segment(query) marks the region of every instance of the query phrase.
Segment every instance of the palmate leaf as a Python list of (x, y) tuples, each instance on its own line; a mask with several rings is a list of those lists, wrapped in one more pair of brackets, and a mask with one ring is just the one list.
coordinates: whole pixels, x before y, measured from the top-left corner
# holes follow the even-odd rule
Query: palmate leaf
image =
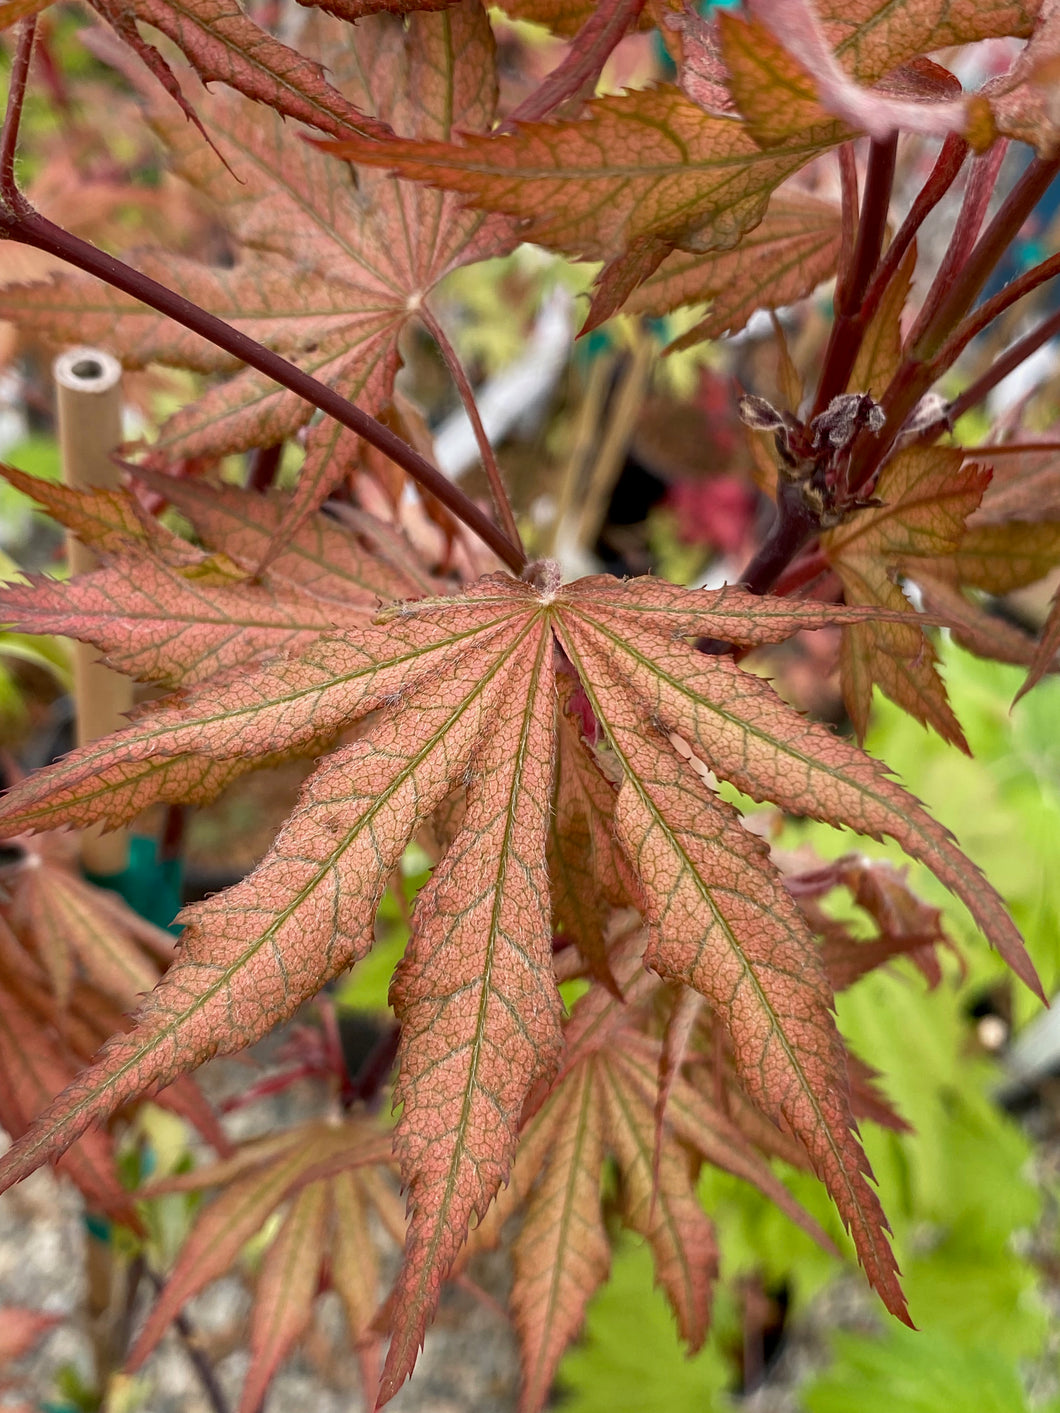
[(881, 476), (874, 495), (883, 503), (879, 509), (862, 509), (842, 525), (821, 537), (823, 551), (842, 581), (850, 602), (879, 605), (909, 613), (909, 626), (896, 622), (864, 623), (845, 629), (841, 653), (843, 697), (860, 737), (866, 729), (874, 684), (912, 715), (967, 751), (961, 728), (950, 708), (933, 650), (896, 581), (897, 574), (921, 561), (942, 578), (952, 573), (952, 556), (964, 537), (966, 521), (978, 505), (989, 480), (989, 469), (965, 463), (960, 452), (945, 448), (908, 447), (891, 459)]
[(734, 248), (705, 255), (675, 252), (666, 257), (654, 274), (635, 290), (623, 307), (625, 312), (661, 315), (684, 305), (710, 301), (708, 314), (674, 343), (676, 349), (742, 329), (757, 308), (775, 308), (804, 297), (836, 271), (840, 242), (840, 213), (836, 205), (797, 191), (775, 193), (760, 224)]
[[(167, 146), (173, 169), (221, 212), (239, 253), (232, 268), (215, 267), (160, 251), (144, 251), (132, 262), (375, 413), (389, 402), (399, 361), (398, 337), (439, 278), (460, 264), (508, 251), (517, 240), (510, 221), (462, 211), (457, 199), (365, 171), (354, 184), (347, 169), (309, 147), (279, 113), (219, 90), (196, 100), (216, 152), (169, 107), (153, 109), (153, 125)], [(406, 29), (399, 17), (383, 14), (364, 20), (353, 33), (327, 20), (333, 78), (360, 103), (423, 138), (448, 139), (454, 129), (488, 130), (494, 115), (496, 85), (492, 31), (480, 0), (465, 0), (438, 13), (415, 13)], [(81, 274), (64, 273), (47, 285), (10, 286), (0, 293), (0, 317), (32, 325), (37, 334), (57, 342), (92, 342), (111, 349), (130, 367), (153, 361), (217, 374), (236, 367), (230, 358), (136, 301)], [(279, 443), (310, 421), (311, 407), (255, 371), (243, 367), (165, 423), (155, 450), (168, 457), (213, 456)], [(357, 438), (326, 417), (309, 428), (299, 492), (291, 516), (318, 503), (349, 467)]]
[(247, 1242), (256, 1237), (271, 1213), (284, 1211), (283, 1222), (261, 1261), (250, 1324), (250, 1362), (239, 1405), (240, 1413), (256, 1413), (272, 1377), (308, 1324), (318, 1289), (324, 1280), (340, 1293), (352, 1342), (366, 1358), (365, 1370), (371, 1370), (378, 1336), (369, 1329), (381, 1296), (377, 1243), (368, 1230), (368, 1218), (374, 1213), (399, 1245), (405, 1227), (397, 1190), (387, 1170), (391, 1160), (389, 1140), (365, 1120), (351, 1119), (340, 1122), (315, 1122), (246, 1145), (224, 1161), (151, 1186), (142, 1196), (220, 1188), (220, 1194), (203, 1209), (131, 1352), (129, 1364), (140, 1368), (185, 1303), (235, 1264)]
[(761, 220), (772, 190), (826, 146), (814, 138), (764, 152), (738, 118), (706, 112), (674, 87), (661, 87), (591, 100), (577, 121), (517, 123), (511, 137), (465, 136), (460, 143), (393, 139), (375, 143), (356, 139), (319, 142), (321, 149), (361, 164), (369, 164), (464, 196), (473, 207), (519, 219), (522, 236), (566, 254), (608, 262), (597, 288), (590, 323), (597, 323), (618, 308), (634, 287), (648, 277), (674, 247), (699, 252), (732, 246)]
[(383, 1379), (389, 1393), (407, 1376), (442, 1280), (473, 1217), (483, 1212), (510, 1168), (525, 1100), (553, 1076), (560, 1056), (560, 1004), (552, 971), (546, 854), (557, 698), (554, 671), (575, 672), (621, 774), (613, 827), (635, 874), (639, 905), (650, 927), (647, 966), (706, 995), (727, 1029), (740, 1081), (761, 1109), (790, 1129), (836, 1201), (868, 1274), (892, 1310), (906, 1317), (881, 1213), (852, 1124), (843, 1057), (816, 943), (761, 844), (706, 784), (704, 766), (756, 798), (898, 842), (960, 896), (1009, 963), (1036, 990), (1038, 981), (1002, 903), (947, 835), (874, 761), (786, 707), (762, 680), (692, 646), (703, 635), (749, 645), (779, 641), (801, 628), (862, 621), (872, 610), (757, 598), (734, 589), (693, 594), (657, 581), (592, 578), (562, 588), (548, 565), (532, 584), (493, 574), (454, 597), (394, 605), (376, 625), (336, 633), (305, 653), (205, 685), (13, 789), (0, 807), (0, 826), (123, 819), (132, 811), (127, 780), (147, 764), (167, 791), (180, 774), (297, 746), (361, 724), (357, 738), (322, 760), (265, 859), (237, 886), (187, 910), (182, 951), (127, 1035), (118, 1036), (0, 1163), (7, 1184), (72, 1143), (85, 1128), (144, 1090), (165, 1084), (211, 1054), (242, 1049), (369, 950), (379, 901), (410, 837), (457, 788), (467, 793), (465, 815), (417, 903), (411, 943), (394, 981), (394, 1001), (403, 1021), (397, 1147), (412, 1209), (408, 1253), (394, 1301), (398, 1319)]

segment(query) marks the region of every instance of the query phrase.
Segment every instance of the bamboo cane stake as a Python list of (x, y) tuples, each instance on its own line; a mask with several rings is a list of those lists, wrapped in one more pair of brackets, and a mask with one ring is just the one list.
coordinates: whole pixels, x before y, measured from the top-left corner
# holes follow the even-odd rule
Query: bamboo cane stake
[[(111, 455), (121, 442), (121, 366), (111, 355), (93, 348), (78, 347), (59, 355), (52, 367), (57, 393), (59, 439), (64, 482), (73, 489), (118, 487), (121, 474)], [(96, 661), (97, 650), (89, 644), (73, 644), (73, 670), (77, 741), (80, 746), (124, 725), (124, 717), (133, 704), (131, 680)], [(121, 873), (128, 865), (129, 848), (126, 829), (104, 835), (90, 829), (81, 835), (82, 862), (89, 872), (104, 875)], [(85, 573), (96, 565), (95, 554), (69, 534), (66, 541), (71, 574)]]

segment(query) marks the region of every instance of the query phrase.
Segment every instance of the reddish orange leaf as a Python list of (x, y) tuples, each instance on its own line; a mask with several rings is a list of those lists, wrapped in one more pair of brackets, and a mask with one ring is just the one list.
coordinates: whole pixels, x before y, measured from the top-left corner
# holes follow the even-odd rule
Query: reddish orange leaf
[[(236, 887), (188, 910), (182, 951), (126, 1036), (118, 1036), (0, 1163), (7, 1182), (54, 1154), (133, 1095), (169, 1082), (208, 1054), (237, 1049), (261, 1035), (371, 946), (376, 907), (409, 838), (457, 790), (465, 807), (415, 908), (410, 948), (393, 985), (403, 1026), (398, 1145), (411, 1203), (409, 1253), (393, 1303), (397, 1323), (382, 1387), (389, 1396), (410, 1368), (443, 1279), (473, 1217), (483, 1213), (509, 1170), (524, 1105), (539, 1105), (559, 1053), (559, 1005), (552, 965), (546, 851), (556, 719), (555, 644), (560, 643), (607, 743), (604, 753), (622, 776), (613, 819), (652, 930), (647, 963), (708, 997), (729, 1034), (740, 1078), (759, 1107), (790, 1127), (838, 1202), (870, 1277), (896, 1314), (905, 1312), (879, 1209), (852, 1126), (844, 1062), (816, 944), (762, 846), (708, 787), (706, 767), (749, 794), (876, 835), (890, 834), (956, 892), (1023, 978), (1038, 983), (1000, 901), (938, 826), (871, 759), (785, 707), (764, 681), (692, 646), (702, 635), (751, 644), (780, 640), (798, 628), (861, 622), (881, 610), (772, 600), (733, 590), (693, 593), (651, 580), (588, 579), (564, 588), (546, 567), (537, 586), (494, 574), (459, 595), (384, 609), (377, 624), (329, 637), (301, 655), (205, 686), (12, 791), (4, 809), (9, 820), (119, 818), (132, 802), (123, 775), (162, 752), (178, 775), (202, 760), (217, 765), (324, 738), (361, 722), (361, 735), (322, 761), (263, 863)], [(668, 1230), (657, 1229), (639, 1200), (630, 1217), (651, 1233), (686, 1330), (698, 1338), (704, 1307)], [(644, 1102), (635, 1158), (628, 1135), (610, 1140), (630, 1164), (653, 1163), (654, 1094)], [(667, 1202), (683, 1191), (670, 1158), (662, 1158)]]
[[(389, 1162), (389, 1141), (363, 1121), (315, 1122), (243, 1146), (232, 1158), (146, 1188), (146, 1195), (220, 1187), (222, 1192), (202, 1209), (173, 1269), (128, 1358), (131, 1369), (139, 1368), (185, 1303), (235, 1264), (246, 1243), (256, 1236), (271, 1212), (291, 1201), (288, 1217), (266, 1253), (259, 1279), (250, 1335), (252, 1358), (240, 1406), (248, 1412), (259, 1407), (265, 1388), (310, 1315), (330, 1247), (337, 1256), (347, 1238), (340, 1235), (343, 1221), (353, 1211), (362, 1227), (374, 1187), (361, 1187), (361, 1178)], [(371, 1243), (356, 1258), (374, 1273), (378, 1270)], [(396, 1193), (380, 1188), (389, 1226)], [(379, 1291), (373, 1285), (372, 1300), (378, 1303)]]
[(520, 1340), (523, 1381), (520, 1408), (526, 1413), (540, 1407), (548, 1395), (561, 1354), (581, 1326), (589, 1299), (610, 1271), (610, 1248), (600, 1204), (600, 1184), (604, 1155), (604, 1113), (592, 1065), (583, 1065), (558, 1089), (521, 1138), (517, 1171), (521, 1179), (544, 1169), (513, 1248), (514, 1281), (512, 1295), (513, 1316)]
[(967, 751), (961, 728), (949, 706), (944, 686), (935, 666), (936, 656), (893, 576), (914, 560), (927, 560), (943, 569), (961, 540), (967, 519), (978, 504), (990, 475), (983, 467), (962, 465), (960, 453), (942, 448), (909, 447), (893, 458), (883, 470), (875, 494), (883, 503), (882, 508), (860, 510), (844, 524), (822, 536), (822, 549), (841, 579), (850, 602), (881, 605), (910, 615), (909, 627), (894, 622), (856, 625), (845, 631), (841, 655), (844, 698), (860, 737), (867, 728), (873, 684), (915, 717)]
[(625, 312), (660, 315), (686, 304), (711, 302), (707, 316), (673, 343), (676, 349), (704, 340), (739, 331), (758, 308), (775, 308), (806, 296), (822, 281), (834, 275), (838, 259), (840, 236), (839, 210), (834, 205), (799, 192), (782, 190), (773, 197), (761, 222), (735, 249), (700, 255), (678, 252), (668, 255), (656, 271), (626, 300)]
[(510, 1169), (524, 1102), (533, 1084), (553, 1073), (561, 1042), (561, 1005), (552, 972), (548, 881), (545, 856), (554, 744), (555, 688), (551, 669), (552, 640), (543, 618), (519, 646), (520, 669), (504, 683), (506, 699), (519, 708), (504, 710), (478, 741), (462, 827), (417, 900), (410, 949), (395, 975), (390, 997), (402, 1026), (402, 1062), (394, 1101), (403, 1107), (396, 1145), (409, 1191), (410, 1224), (406, 1260), (396, 1291), (397, 1328), (384, 1369), (380, 1399), (389, 1399), (410, 1372), (444, 1277), (462, 1245), (471, 1218), (482, 1216)]
[(265, 1255), (258, 1279), (249, 1339), (250, 1365), (239, 1405), (240, 1413), (257, 1413), (273, 1375), (310, 1323), (327, 1236), (328, 1193), (324, 1183), (306, 1185), (296, 1196), (279, 1231)]
[[(169, 110), (154, 114), (154, 125), (170, 150), (174, 170), (223, 212), (239, 256), (232, 268), (215, 268), (159, 251), (144, 253), (136, 262), (182, 294), (227, 320), (373, 412), (390, 400), (401, 332), (438, 280), (456, 265), (508, 250), (516, 239), (510, 222), (461, 211), (456, 199), (365, 172), (354, 187), (345, 168), (310, 149), (280, 115), (233, 94), (205, 94), (199, 105), (217, 153)], [(496, 88), (493, 40), (486, 13), (475, 0), (433, 14), (415, 13), (406, 28), (391, 16), (380, 15), (357, 26), (357, 45), (336, 44), (335, 83), (404, 129), (425, 138), (447, 140), (456, 127), (483, 131), (492, 123)], [(136, 367), (150, 360), (207, 371), (227, 371), (233, 363), (175, 324), (86, 276), (64, 273), (49, 286), (18, 286), (0, 306), (0, 318), (30, 322), (54, 340), (99, 342)], [(243, 368), (169, 419), (155, 448), (168, 457), (219, 455), (281, 442), (310, 420), (311, 407), (251, 369)], [(323, 418), (307, 433), (305, 465), (286, 531), (319, 502), (347, 465), (356, 440), (336, 423)]]
[(180, 48), (204, 82), (222, 81), (246, 96), (287, 116), (340, 136), (352, 127), (375, 136), (386, 134), (387, 126), (356, 108), (341, 92), (326, 81), (323, 67), (286, 45), (253, 22), (234, 0), (132, 0), (119, 6), (112, 0), (90, 0), (94, 7), (136, 51), (171, 92), (178, 84), (161, 55), (139, 35), (137, 24), (146, 24), (162, 32)]
[[(764, 154), (738, 119), (706, 113), (677, 89), (662, 87), (592, 100), (580, 121), (518, 124), (513, 137), (466, 136), (460, 144), (404, 140), (320, 142), (324, 151), (463, 194), (473, 206), (520, 219), (523, 236), (570, 255), (609, 261), (607, 309), (614, 308), (629, 291), (627, 264), (644, 278), (674, 246), (696, 251), (732, 246), (761, 219), (772, 190), (820, 148), (799, 143)], [(604, 316), (597, 307), (594, 322)]]

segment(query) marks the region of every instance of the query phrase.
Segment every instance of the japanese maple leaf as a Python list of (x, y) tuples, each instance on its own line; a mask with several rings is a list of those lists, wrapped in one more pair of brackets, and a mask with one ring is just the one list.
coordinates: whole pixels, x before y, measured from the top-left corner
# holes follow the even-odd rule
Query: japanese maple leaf
[(0, 472), (100, 554), (101, 566), (69, 583), (33, 575), (28, 584), (5, 586), (2, 610), (8, 621), (22, 623), (28, 631), (61, 633), (99, 646), (112, 666), (136, 678), (171, 684), (189, 684), (262, 657), (306, 645), (336, 626), (368, 621), (382, 600), (425, 591), (434, 582), (417, 567), (411, 549), (396, 531), (362, 512), (353, 514), (360, 536), (320, 513), (305, 521), (263, 574), (257, 571), (275, 532), (290, 515), (290, 497), (257, 497), (156, 476), (150, 482), (185, 510), (206, 545), (226, 546), (214, 554), (197, 550), (144, 513), (126, 492), (72, 489), (44, 482), (0, 464)]
[(624, 311), (658, 316), (684, 305), (710, 302), (707, 315), (675, 342), (675, 349), (741, 330), (756, 309), (778, 307), (809, 295), (818, 284), (835, 274), (841, 233), (838, 207), (802, 192), (782, 190), (773, 195), (762, 221), (732, 250), (722, 250), (705, 255), (683, 252), (670, 253), (657, 269), (626, 301)]
[(764, 146), (792, 140), (797, 134), (826, 129), (833, 119), (878, 137), (900, 128), (939, 135), (965, 129), (970, 119), (957, 80), (920, 56), (949, 46), (1009, 34), (1024, 37), (1030, 33), (1040, 4), (996, 0), (976, 5), (953, 5), (944, 0), (918, 0), (914, 3), (846, 5), (840, 0), (751, 0), (749, 20), (722, 12), (717, 18), (718, 42), (736, 104)]
[(390, 1173), (390, 1139), (364, 1120), (350, 1119), (339, 1122), (318, 1121), (247, 1144), (223, 1161), (151, 1186), (143, 1196), (221, 1188), (220, 1194), (202, 1210), (159, 1297), (129, 1355), (129, 1367), (139, 1369), (186, 1302), (230, 1269), (273, 1212), (283, 1211), (283, 1219), (261, 1262), (250, 1320), (249, 1345), (250, 1363), (239, 1403), (239, 1413), (257, 1413), (272, 1377), (309, 1326), (318, 1289), (328, 1285), (338, 1293), (367, 1388), (376, 1381), (379, 1337), (371, 1327), (381, 1299), (378, 1240), (370, 1225), (377, 1218), (393, 1241), (401, 1246), (405, 1224), (402, 1205)]
[[(759, 143), (760, 127), (736, 114), (704, 109), (685, 92), (666, 86), (591, 100), (576, 121), (516, 123), (512, 136), (467, 135), (458, 143), (384, 137), (379, 143), (355, 136), (320, 146), (357, 162), (375, 165), (465, 196), (471, 206), (519, 218), (524, 236), (570, 256), (604, 261), (588, 322), (590, 328), (615, 311), (673, 249), (696, 252), (732, 247), (762, 219), (770, 194), (783, 180), (850, 132), (819, 106), (811, 84), (809, 121), (787, 122), (779, 140), (765, 151)], [(824, 43), (834, 45), (862, 82), (873, 82), (903, 62), (940, 45), (998, 34), (1027, 33), (1035, 6), (954, 7), (935, 0), (926, 5), (870, 4), (854, 11), (835, 0), (824, 8)], [(764, 45), (780, 57), (774, 69), (798, 65), (764, 27), (758, 25)], [(776, 74), (771, 72), (746, 85), (751, 95), (776, 93)], [(584, 7), (567, 17), (568, 6), (560, 4), (555, 20), (571, 24)], [(786, 116), (790, 108), (787, 92), (778, 106)]]
[(793, 1199), (731, 1119), (683, 1078), (671, 1089), (665, 1137), (656, 1162), (654, 1109), (660, 1045), (635, 1028), (636, 1012), (658, 987), (644, 974), (631, 974), (628, 961), (639, 962), (638, 953), (623, 947), (617, 964), (625, 1002), (596, 989), (577, 1003), (566, 1031), (567, 1046), (561, 1072), (545, 1101), (525, 1124), (502, 1214), (525, 1204), (525, 1214), (513, 1248), (514, 1277), (512, 1306), (522, 1354), (523, 1380), (520, 1409), (537, 1410), (547, 1396), (561, 1354), (581, 1324), (587, 1304), (610, 1267), (610, 1247), (603, 1210), (602, 1181), (605, 1160), (611, 1156), (619, 1166), (622, 1222), (647, 1239), (653, 1251), (657, 1276), (672, 1307), (682, 1336), (691, 1349), (700, 1347), (706, 1332), (717, 1257), (712, 1227), (694, 1193), (698, 1167), (704, 1159), (754, 1184), (828, 1250), (828, 1239)]
[[(133, 257), (140, 268), (272, 348), (373, 413), (388, 404), (399, 360), (398, 336), (440, 278), (458, 265), (510, 249), (515, 239), (511, 222), (462, 211), (455, 199), (365, 172), (354, 182), (348, 169), (308, 147), (278, 113), (222, 91), (198, 101), (216, 153), (177, 114), (155, 108), (153, 125), (166, 143), (174, 169), (222, 212), (238, 251), (232, 268), (209, 266), (159, 250)], [(344, 37), (329, 59), (337, 81), (366, 105), (425, 138), (446, 139), (454, 129), (488, 130), (493, 118), (496, 87), (492, 30), (480, 0), (466, 0), (437, 14), (415, 13), (407, 22), (381, 14), (348, 31), (329, 21)], [(227, 372), (235, 366), (229, 356), (127, 296), (80, 274), (64, 274), (47, 284), (8, 288), (0, 297), (1, 317), (32, 322), (38, 333), (56, 341), (95, 342), (113, 350), (130, 367), (154, 361), (206, 372)], [(173, 416), (162, 428), (156, 451), (174, 457), (223, 454), (280, 442), (310, 421), (312, 408), (252, 369), (243, 368)], [(328, 418), (309, 427), (297, 508), (313, 507), (348, 469), (356, 438)]]
[(965, 588), (1001, 595), (1041, 580), (1060, 563), (1060, 487), (1055, 450), (1023, 450), (1017, 443), (1001, 447), (983, 449), (983, 457), (991, 463), (992, 477), (978, 508), (968, 520), (966, 531), (947, 566), (950, 574), (940, 576), (938, 565), (919, 561), (912, 569), (928, 610), (948, 624), (959, 642), (975, 653), (1031, 667), (1030, 685), (1052, 668), (1060, 640), (1055, 613), (1037, 645), (1023, 630), (986, 611)]
[(471, 206), (517, 219), (522, 236), (565, 254), (606, 262), (595, 291), (590, 324), (595, 325), (614, 312), (675, 247), (700, 252), (732, 246), (761, 219), (771, 192), (821, 148), (802, 143), (764, 153), (738, 118), (705, 112), (676, 88), (662, 87), (594, 99), (585, 105), (584, 116), (574, 121), (514, 123), (511, 136), (462, 135), (461, 142), (401, 138), (375, 142), (350, 139), (318, 143), (323, 150), (361, 164), (368, 164), (462, 195)]
[(47, 835), (25, 841), (15, 862), (0, 865), (0, 885), (4, 893), (3, 914), (26, 949), (36, 957), (49, 980), (60, 1009), (68, 1005), (76, 977), (87, 977), (119, 1010), (132, 1011), (155, 984), (175, 953), (173, 937), (137, 915), (116, 893), (93, 886), (79, 875), (77, 843), (67, 835)]
[(967, 519), (978, 505), (990, 475), (988, 468), (965, 464), (960, 452), (940, 447), (908, 447), (895, 455), (882, 472), (875, 493), (882, 506), (858, 511), (848, 521), (821, 537), (826, 558), (841, 579), (849, 602), (881, 605), (910, 614), (908, 626), (896, 621), (856, 624), (845, 629), (841, 651), (842, 687), (847, 708), (860, 736), (864, 736), (874, 684), (917, 719), (934, 727), (943, 737), (968, 750), (964, 736), (948, 702), (933, 650), (896, 581), (897, 575), (915, 561), (931, 561), (946, 575), (946, 561), (960, 545)]
[(612, 829), (630, 865), (650, 939), (644, 960), (653, 971), (702, 993), (725, 1024), (738, 1076), (756, 1105), (791, 1131), (833, 1196), (870, 1278), (894, 1312), (905, 1315), (881, 1212), (852, 1123), (843, 1054), (816, 943), (761, 843), (708, 784), (708, 771), (757, 799), (897, 841), (957, 893), (1018, 973), (1038, 990), (1037, 978), (1000, 900), (937, 824), (869, 757), (787, 708), (764, 681), (693, 647), (698, 636), (751, 645), (780, 640), (798, 628), (863, 621), (867, 610), (758, 598), (734, 589), (694, 593), (658, 581), (591, 578), (562, 588), (555, 566), (543, 565), (530, 582), (489, 575), (458, 596), (393, 605), (376, 624), (323, 637), (312, 649), (203, 685), (16, 787), (0, 806), (0, 827), (121, 820), (136, 808), (127, 783), (148, 765), (158, 794), (171, 798), (181, 776), (240, 760), (291, 751), (359, 724), (359, 735), (322, 760), (263, 862), (237, 886), (187, 910), (181, 955), (143, 1007), (133, 1033), (117, 1037), (0, 1163), (0, 1178), (9, 1183), (70, 1144), (90, 1123), (211, 1055), (251, 1043), (371, 948), (377, 905), (411, 836), (456, 789), (464, 792), (464, 814), (414, 908), (410, 946), (394, 977), (392, 998), (402, 1026), (396, 1144), (411, 1211), (406, 1259), (392, 1302), (395, 1328), (383, 1380), (390, 1392), (408, 1375), (443, 1281), (473, 1220), (484, 1213), (511, 1166), (526, 1096), (555, 1073), (562, 1049), (546, 862), (556, 725), (555, 663), (576, 673), (619, 780)]

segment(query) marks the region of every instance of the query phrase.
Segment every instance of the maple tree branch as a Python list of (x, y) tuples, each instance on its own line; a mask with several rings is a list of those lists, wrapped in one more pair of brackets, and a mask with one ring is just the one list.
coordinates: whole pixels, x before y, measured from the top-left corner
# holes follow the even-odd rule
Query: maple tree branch
[[(12, 65), (6, 109), (0, 136), (0, 207), (6, 207), (11, 215), (21, 215), (31, 209), (17, 186), (14, 174), (14, 161), (22, 112), (36, 29), (36, 16), (31, 16), (20, 22), (15, 53)], [(0, 213), (0, 231), (8, 224)]]
[(962, 268), (954, 272), (932, 315), (918, 334), (916, 328), (910, 336), (903, 361), (881, 399), (887, 422), (883, 433), (871, 437), (862, 435), (852, 454), (849, 488), (855, 494), (872, 480), (918, 402), (950, 364), (941, 362), (938, 356), (954, 330), (968, 314), (982, 288), (1025, 221), (1060, 172), (1060, 155), (1049, 159), (1033, 158), (969, 253)]
[(438, 320), (424, 303), (417, 309), (420, 320), (438, 348), (456, 386), (473, 430), (483, 467), (488, 480), (494, 505), (502, 528), (510, 540), (525, 552), (510, 500), (503, 482), (493, 449), (483, 424), (474, 394), (461, 361)]
[(208, 340), (293, 392), (380, 450), (480, 537), (514, 573), (520, 574), (528, 562), (525, 553), (463, 492), (402, 438), (334, 390), (235, 328), (146, 275), (60, 227), (30, 208), (24, 212), (0, 213), (0, 226), (10, 238), (54, 255), (126, 293)]
[(778, 483), (776, 516), (761, 546), (737, 581), (750, 593), (767, 594), (797, 554), (820, 529), (820, 523), (803, 496), (801, 486), (781, 479)]
[(812, 415), (818, 415), (826, 409), (833, 398), (845, 390), (861, 344), (866, 324), (862, 307), (874, 271), (880, 261), (894, 176), (897, 148), (897, 133), (889, 137), (871, 142), (862, 201), (854, 247), (849, 269), (837, 285), (834, 320), (824, 358)]
[(919, 435), (918, 441), (928, 441), (953, 427), (963, 414), (984, 399), (991, 391), (1042, 346), (1060, 334), (1060, 311), (1057, 311), (1009, 348), (1006, 352), (992, 362), (989, 368), (960, 394), (946, 405), (939, 414)]
[(996, 294), (972, 312), (947, 340), (934, 361), (944, 368), (951, 366), (971, 341), (1006, 310), (1036, 288), (1060, 274), (1060, 251), (1008, 283)]
[(952, 133), (945, 141), (932, 170), (922, 188), (918, 191), (902, 224), (886, 251), (872, 280), (862, 305), (862, 317), (865, 327), (869, 324), (905, 253), (926, 218), (948, 192), (964, 164), (969, 151), (968, 143), (958, 136)]

